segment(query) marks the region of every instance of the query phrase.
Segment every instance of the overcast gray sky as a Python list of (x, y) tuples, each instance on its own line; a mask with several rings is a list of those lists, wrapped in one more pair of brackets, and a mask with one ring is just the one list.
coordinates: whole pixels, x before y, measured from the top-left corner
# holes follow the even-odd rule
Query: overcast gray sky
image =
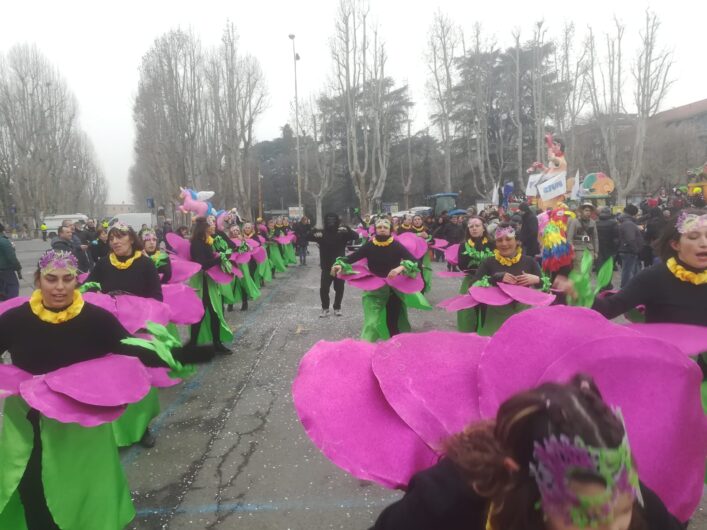
[[(183, 1), (179, 0), (67, 1), (5, 1), (0, 12), (0, 52), (6, 52), (14, 43), (33, 42), (58, 67), (78, 99), (81, 124), (91, 138), (110, 184), (110, 202), (131, 201), (126, 177), (133, 158), (132, 149), (134, 137), (131, 106), (136, 90), (140, 59), (157, 37), (171, 28), (191, 28), (206, 47), (217, 44), (227, 18), (235, 22), (240, 33), (242, 49), (259, 57), (269, 88), (269, 106), (257, 126), (258, 141), (279, 135), (279, 128), (288, 121), (294, 93), (290, 33), (296, 34), (300, 98), (319, 92), (331, 74), (328, 42), (332, 34), (337, 0)], [(707, 2), (670, 0), (637, 1), (595, 0), (585, 2), (473, 1), (431, 0), (370, 0), (371, 11), (387, 44), (389, 58), (388, 71), (399, 83), (408, 81), (416, 104), (415, 121), (421, 127), (427, 120), (425, 81), (427, 73), (424, 57), (427, 31), (437, 9), (444, 11), (469, 34), (475, 22), (481, 22), (487, 35), (503, 47), (511, 45), (511, 31), (517, 27), (530, 39), (534, 21), (545, 19), (550, 36), (558, 35), (565, 20), (572, 20), (582, 34), (589, 24), (598, 32), (611, 27), (614, 14), (626, 25), (626, 53), (633, 58), (645, 7), (650, 6), (662, 19), (661, 43), (675, 53), (674, 83), (663, 108), (668, 108), (707, 98), (707, 74), (705, 70), (705, 31), (707, 16)]]

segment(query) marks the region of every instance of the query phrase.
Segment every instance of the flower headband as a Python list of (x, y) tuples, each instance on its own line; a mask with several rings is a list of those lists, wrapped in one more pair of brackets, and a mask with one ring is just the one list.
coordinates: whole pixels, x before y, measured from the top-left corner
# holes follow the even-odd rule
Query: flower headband
[(391, 227), (391, 223), (388, 219), (384, 218), (380, 218), (382, 219), (378, 219), (375, 223), (375, 227), (377, 228), (379, 226), (384, 225), (388, 228), (390, 229)]
[[(573, 441), (563, 434), (558, 437), (552, 435), (541, 443), (536, 442), (533, 455), (535, 462), (530, 464), (530, 472), (535, 479), (541, 495), (543, 510), (564, 515), (567, 523), (583, 528), (590, 527), (610, 522), (612, 505), (620, 494), (628, 493), (643, 506), (637, 471), (634, 466), (628, 439), (626, 434), (618, 448), (597, 448), (586, 445), (582, 439), (577, 436)], [(606, 491), (599, 495), (585, 496), (574, 491), (571, 486), (573, 479), (585, 481), (587, 476), (595, 476), (597, 483), (606, 485)], [(616, 411), (617, 416), (621, 419), (620, 411)]]
[(682, 212), (677, 219), (676, 225), (677, 231), (681, 234), (686, 234), (686, 233), (698, 230), (707, 226), (707, 214), (698, 215), (694, 214), (689, 214), (685, 212)]
[(43, 254), (38, 263), (41, 276), (45, 276), (53, 273), (59, 270), (68, 270), (74, 277), (78, 272), (78, 263), (77, 259), (72, 253), (68, 252), (49, 250)]
[(151, 229), (147, 229), (142, 232), (141, 237), (142, 241), (147, 241), (151, 240), (155, 241), (157, 240), (157, 236), (155, 231)]
[(514, 228), (509, 226), (510, 227), (500, 227), (496, 229), (495, 234), (495, 239), (498, 239), (504, 237), (509, 237), (514, 238), (516, 237), (516, 233)]
[(207, 224), (210, 226), (215, 226), (216, 224), (216, 217), (212, 215), (210, 215), (206, 217)]
[(127, 233), (130, 231), (130, 227), (122, 221), (118, 221), (110, 227), (110, 231), (115, 230), (125, 233)]

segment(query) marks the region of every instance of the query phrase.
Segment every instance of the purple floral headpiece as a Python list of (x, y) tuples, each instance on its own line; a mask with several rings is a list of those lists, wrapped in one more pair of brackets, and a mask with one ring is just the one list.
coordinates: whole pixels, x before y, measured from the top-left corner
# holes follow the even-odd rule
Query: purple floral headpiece
[(216, 224), (216, 217), (213, 215), (208, 215), (206, 218), (207, 224), (210, 226), (215, 226)]
[(685, 234), (689, 232), (698, 230), (707, 226), (707, 214), (698, 215), (685, 212), (682, 212), (677, 219), (676, 224), (677, 231), (681, 234)]
[[(541, 495), (543, 510), (558, 514), (564, 514), (567, 523), (583, 528), (604, 524), (610, 521), (613, 505), (619, 494), (628, 493), (643, 505), (638, 477), (633, 461), (628, 439), (625, 434), (621, 444), (617, 448), (593, 447), (586, 445), (579, 436), (571, 440), (565, 435), (547, 437), (542, 443), (536, 442), (533, 455), (535, 462), (530, 464), (530, 472), (535, 479)], [(591, 476), (596, 477), (597, 483), (607, 486), (605, 492), (596, 496), (586, 496), (573, 491), (571, 482), (575, 477), (583, 482)], [(619, 410), (616, 415), (621, 418)]]
[(496, 229), (495, 234), (495, 239), (498, 239), (505, 236), (514, 238), (516, 237), (516, 233), (514, 228), (509, 226), (510, 227), (500, 227)]
[(59, 270), (68, 270), (72, 275), (76, 275), (78, 272), (78, 262), (76, 258), (72, 253), (68, 252), (49, 250), (43, 254), (39, 260), (38, 265), (41, 275), (44, 276)]
[(121, 221), (117, 221), (112, 225), (111, 226), (109, 231), (117, 230), (123, 233), (128, 233), (130, 230), (130, 226)]
[(156, 241), (157, 240), (157, 236), (155, 231), (151, 229), (145, 229), (147, 230), (143, 230), (141, 234), (141, 238), (143, 241), (152, 240)]

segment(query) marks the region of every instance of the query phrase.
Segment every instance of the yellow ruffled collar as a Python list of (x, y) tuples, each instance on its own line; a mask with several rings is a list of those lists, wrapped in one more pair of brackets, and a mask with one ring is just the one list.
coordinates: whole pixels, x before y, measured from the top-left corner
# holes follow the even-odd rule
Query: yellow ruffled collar
[[(475, 248), (475, 243), (472, 238), (469, 238), (467, 242), (470, 247)], [(489, 240), (485, 237), (484, 236), (481, 242), (482, 245), (487, 245), (488, 241)]]
[(519, 262), (521, 258), (522, 254), (522, 249), (519, 245), (515, 256), (511, 258), (507, 258), (501, 255), (497, 248), (494, 250), (494, 254), (495, 258), (501, 265), (509, 267)]
[(688, 270), (677, 262), (676, 258), (671, 258), (665, 263), (670, 272), (677, 278), (682, 281), (691, 283), (695, 285), (700, 285), (707, 284), (707, 270), (700, 273), (698, 273)]
[(214, 238), (212, 236), (208, 235), (205, 241), (207, 245), (212, 246), (214, 242)]
[(134, 255), (130, 258), (123, 262), (119, 260), (115, 254), (111, 252), (109, 255), (109, 258), (111, 265), (120, 270), (124, 270), (129, 268), (133, 263), (136, 259), (143, 255), (141, 251), (135, 251)]
[(373, 245), (380, 247), (386, 247), (390, 245), (394, 240), (393, 236), (391, 236), (385, 241), (379, 241), (375, 239), (375, 237), (371, 239)]
[(413, 224), (412, 229), (415, 230), (417, 232), (421, 232), (425, 231), (425, 229), (424, 225), (419, 227), (415, 227)]
[(61, 311), (55, 312), (48, 309), (44, 306), (41, 290), (37, 289), (33, 293), (30, 298), (29, 304), (32, 311), (39, 319), (45, 322), (53, 324), (60, 324), (72, 319), (81, 313), (84, 303), (81, 294), (79, 290), (75, 290), (73, 294), (73, 300), (70, 306)]

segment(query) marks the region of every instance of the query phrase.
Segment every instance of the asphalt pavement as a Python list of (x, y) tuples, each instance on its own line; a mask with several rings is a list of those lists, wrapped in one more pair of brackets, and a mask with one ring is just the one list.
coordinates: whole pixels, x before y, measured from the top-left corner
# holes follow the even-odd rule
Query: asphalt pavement
[[(309, 441), (294, 412), (290, 390), (301, 356), (318, 340), (336, 340), (359, 335), (362, 318), (360, 291), (347, 286), (342, 317), (319, 318), (319, 270), (316, 246), (311, 246), (308, 267), (292, 267), (263, 289), (263, 297), (250, 305), (249, 311), (226, 313), (235, 334), (234, 355), (217, 357), (212, 363), (200, 366), (197, 374), (178, 386), (159, 392), (163, 411), (151, 426), (157, 437), (157, 446), (149, 450), (136, 446), (121, 452), (138, 514), (130, 528), (135, 530), (180, 529), (279, 529), (283, 530), (366, 529), (374, 522), (378, 513), (401, 494), (352, 477), (329, 462)], [(16, 242), (18, 256), (26, 272), (21, 294), (29, 295), (32, 272), (38, 257), (49, 244), (38, 240)], [(454, 315), (438, 310), (423, 312), (412, 310), (410, 314), (413, 330), (454, 329)], [(458, 280), (435, 278), (430, 300), (433, 304), (456, 293)], [(706, 497), (690, 528), (707, 530)]]

